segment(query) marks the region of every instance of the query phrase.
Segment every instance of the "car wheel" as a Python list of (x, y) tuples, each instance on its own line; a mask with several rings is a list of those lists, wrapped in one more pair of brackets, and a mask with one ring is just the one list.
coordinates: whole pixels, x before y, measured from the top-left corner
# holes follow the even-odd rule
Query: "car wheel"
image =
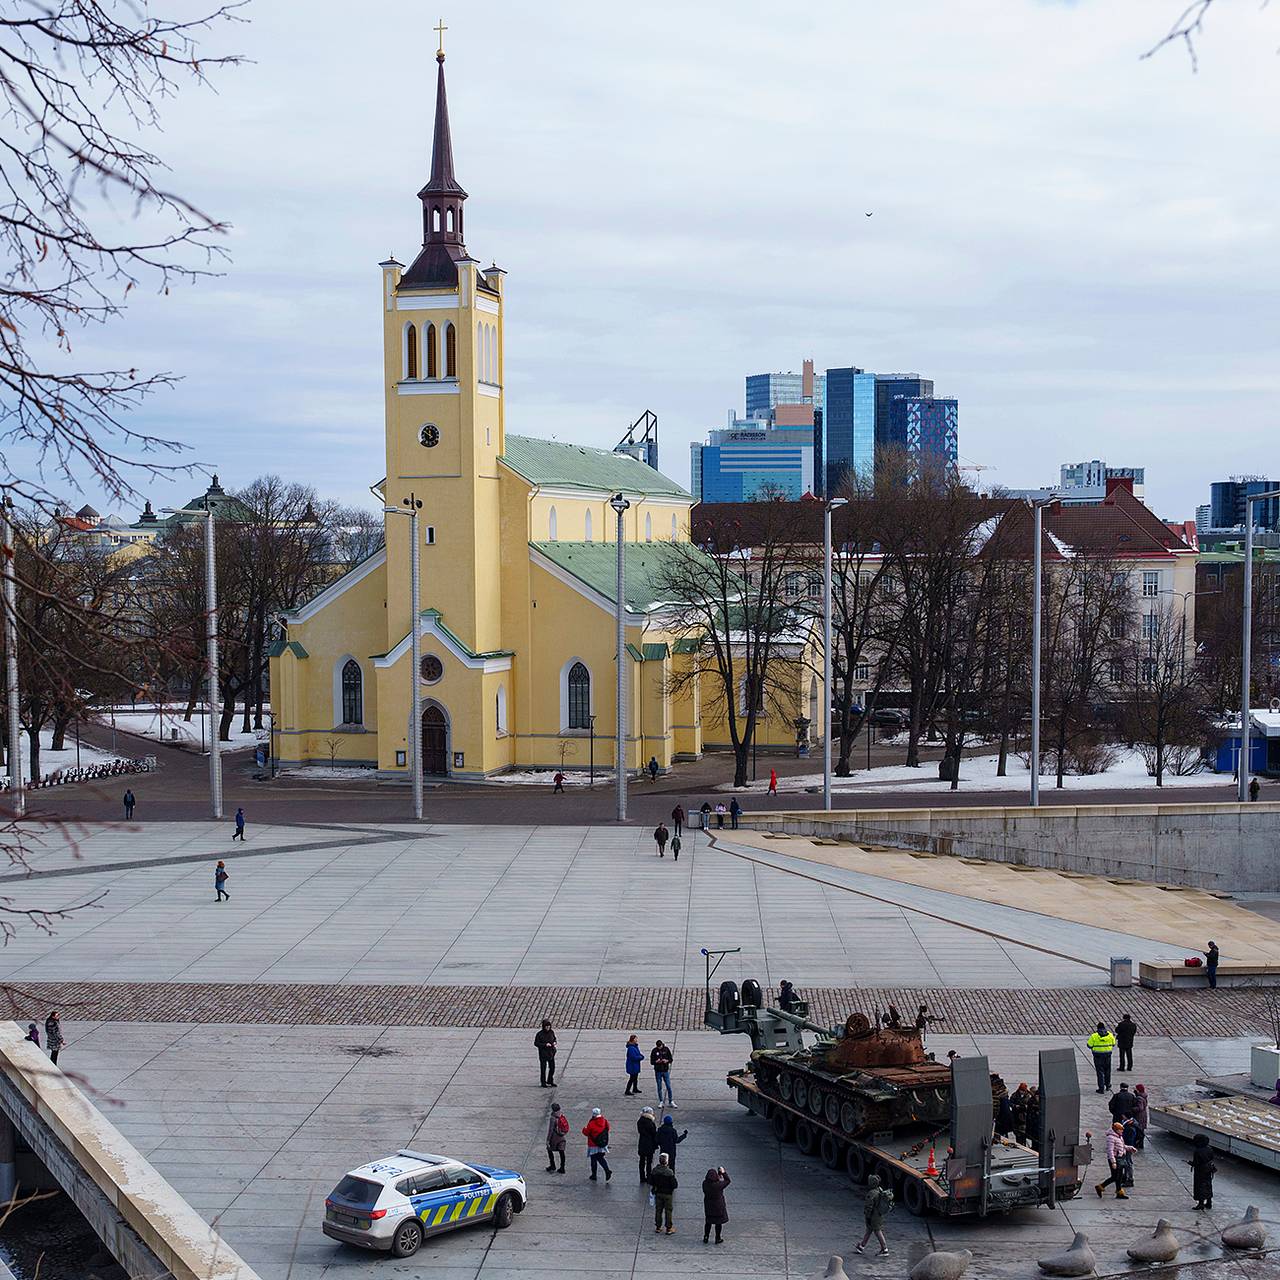
[(415, 1254), (421, 1246), (423, 1238), (423, 1232), (420, 1223), (415, 1219), (406, 1221), (398, 1228), (393, 1238), (391, 1251), (397, 1258), (406, 1258)]
[(494, 1224), (496, 1228), (501, 1229), (509, 1228), (514, 1218), (515, 1210), (514, 1196), (509, 1192), (500, 1197), (494, 1212)]

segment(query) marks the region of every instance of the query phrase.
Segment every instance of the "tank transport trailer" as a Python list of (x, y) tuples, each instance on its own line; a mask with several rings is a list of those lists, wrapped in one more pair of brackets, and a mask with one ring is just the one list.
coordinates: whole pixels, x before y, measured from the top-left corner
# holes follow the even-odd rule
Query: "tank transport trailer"
[[(994, 1137), (994, 1105), (1005, 1092), (1002, 1080), (991, 1074), (986, 1056), (955, 1057), (947, 1067), (923, 1051), (923, 1026), (901, 1026), (894, 1012), (887, 1025), (872, 1025), (862, 1013), (852, 1013), (843, 1028), (832, 1029), (808, 1020), (808, 1003), (792, 999), (786, 1008), (766, 1007), (758, 981), (721, 982), (716, 1006), (711, 1000), (711, 980), (723, 957), (740, 949), (704, 951), (706, 959), (705, 1024), (723, 1034), (745, 1034), (753, 1044), (749, 1063), (726, 1077), (740, 1104), (769, 1122), (778, 1141), (791, 1142), (860, 1185), (874, 1172), (914, 1215), (979, 1216), (1030, 1206), (1054, 1205), (1077, 1195), (1092, 1154), (1088, 1135), (1080, 1136), (1080, 1092), (1073, 1049), (1043, 1049), (1039, 1055), (1039, 1124), (1031, 1145)], [(802, 1033), (817, 1035), (807, 1047)]]

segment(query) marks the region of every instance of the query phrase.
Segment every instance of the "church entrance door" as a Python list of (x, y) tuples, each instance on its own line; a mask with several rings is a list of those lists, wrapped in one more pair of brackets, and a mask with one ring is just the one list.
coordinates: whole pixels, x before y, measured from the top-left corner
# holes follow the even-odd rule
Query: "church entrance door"
[(444, 713), (437, 707), (428, 705), (423, 714), (422, 736), (423, 772), (427, 775), (443, 776), (448, 774), (447, 745), (447, 725)]

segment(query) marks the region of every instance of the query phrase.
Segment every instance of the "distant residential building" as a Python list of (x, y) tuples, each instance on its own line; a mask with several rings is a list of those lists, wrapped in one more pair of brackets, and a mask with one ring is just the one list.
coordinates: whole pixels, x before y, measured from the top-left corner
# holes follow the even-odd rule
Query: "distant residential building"
[(1031, 489), (1012, 489), (1006, 491), (1009, 496), (1025, 498), (1032, 501), (1053, 498), (1068, 506), (1097, 505), (1104, 502), (1113, 481), (1125, 481), (1127, 487), (1139, 501), (1144, 501), (1145, 467), (1110, 467), (1101, 459), (1060, 465), (1060, 480), (1058, 485)]
[(1205, 534), (1212, 526), (1211, 517), (1211, 505), (1207, 503), (1197, 506), (1195, 520), (1197, 535)]

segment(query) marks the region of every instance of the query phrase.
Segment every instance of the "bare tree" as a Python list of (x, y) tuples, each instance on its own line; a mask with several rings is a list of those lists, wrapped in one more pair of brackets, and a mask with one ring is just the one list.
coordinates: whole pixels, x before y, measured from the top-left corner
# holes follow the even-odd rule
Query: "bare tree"
[(785, 580), (801, 558), (798, 551), (805, 535), (797, 503), (768, 500), (741, 504), (704, 504), (694, 510), (693, 542), (662, 544), (666, 559), (657, 579), (661, 596), (677, 604), (664, 622), (678, 636), (698, 643), (699, 662), (671, 676), (672, 691), (678, 692), (697, 679), (705, 704), (722, 712), (735, 758), (734, 786), (746, 786), (750, 752), (761, 717), (771, 713), (788, 719), (792, 715), (807, 622), (786, 596)]

